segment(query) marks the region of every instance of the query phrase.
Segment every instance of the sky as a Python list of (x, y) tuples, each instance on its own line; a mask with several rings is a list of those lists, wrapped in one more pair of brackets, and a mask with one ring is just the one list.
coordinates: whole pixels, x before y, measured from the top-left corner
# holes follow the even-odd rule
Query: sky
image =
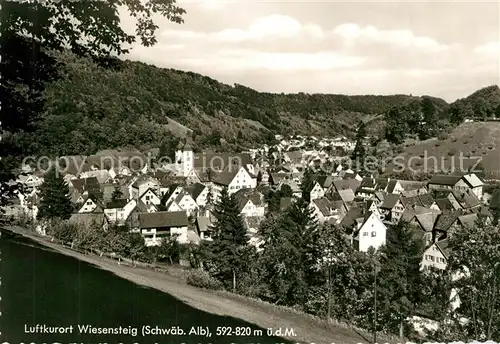
[[(282, 93), (389, 94), (432, 95), (450, 101), (465, 97), (480, 88), (500, 83), (500, 1), (429, 1), (411, 2), (406, 0), (385, 2), (371, 0), (343, 2), (331, 1), (178, 0), (177, 4), (186, 10), (183, 24), (174, 24), (163, 18), (155, 18), (158, 28), (156, 45), (148, 48), (135, 44), (127, 58), (164, 67), (196, 72), (229, 84), (238, 83), (260, 91)], [(133, 20), (122, 11), (121, 18), (125, 28), (133, 27)]]

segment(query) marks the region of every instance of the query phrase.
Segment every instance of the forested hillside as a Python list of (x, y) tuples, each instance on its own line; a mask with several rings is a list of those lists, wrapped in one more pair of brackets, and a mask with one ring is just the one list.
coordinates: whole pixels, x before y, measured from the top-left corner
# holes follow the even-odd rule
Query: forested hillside
[(261, 93), (241, 85), (230, 86), (198, 74), (169, 69), (164, 69), (138, 62), (119, 61), (111, 68), (101, 67), (89, 60), (66, 53), (58, 55), (62, 72), (59, 78), (46, 86), (43, 112), (34, 124), (32, 133), (22, 132), (15, 135), (15, 144), (23, 146), (19, 151), (51, 155), (74, 154), (91, 154), (98, 150), (113, 147), (131, 145), (138, 147), (156, 146), (173, 135), (192, 138), (198, 147), (234, 149), (269, 140), (276, 133), (290, 134), (297, 133), (315, 135), (352, 134), (361, 119), (369, 119), (376, 115), (384, 113), (394, 106), (404, 105), (412, 97), (404, 95), (384, 96), (362, 96), (291, 94), (293, 95)]
[[(77, 57), (69, 53), (58, 53), (56, 57), (61, 64), (59, 77), (45, 86), (43, 110), (33, 123), (31, 131), (20, 131), (12, 135), (9, 141), (17, 146), (17, 153), (43, 155), (90, 154), (102, 149), (131, 145), (140, 148), (157, 147), (175, 137), (192, 138), (197, 148), (211, 148), (228, 150), (239, 149), (271, 140), (274, 134), (291, 134), (298, 133), (307, 135), (330, 136), (341, 134), (352, 135), (360, 120), (372, 121), (371, 133), (381, 138), (385, 135), (391, 142), (398, 143), (406, 133), (414, 133), (426, 138), (478, 111), (478, 105), (485, 116), (491, 116), (499, 110), (500, 99), (498, 87), (489, 87), (451, 105), (441, 99), (403, 95), (381, 96), (350, 96), (330, 94), (281, 94), (261, 93), (241, 85), (230, 86), (205, 76), (190, 72), (159, 68), (139, 62), (125, 61), (115, 61), (112, 67), (101, 67), (91, 60)], [(425, 128), (418, 124), (422, 120), (426, 121)]]

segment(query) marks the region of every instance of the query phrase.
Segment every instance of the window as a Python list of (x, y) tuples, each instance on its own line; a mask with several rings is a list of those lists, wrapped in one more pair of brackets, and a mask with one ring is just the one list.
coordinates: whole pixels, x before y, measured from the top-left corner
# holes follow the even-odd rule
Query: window
[(433, 262), (435, 262), (435, 257), (434, 256), (430, 256), (430, 260)]
[(147, 200), (151, 199), (150, 198), (150, 196), (148, 195), (144, 198)]
[(363, 237), (367, 236), (370, 234), (367, 232), (363, 232)]
[(371, 237), (376, 237), (376, 231), (372, 231), (371, 233)]
[(92, 205), (93, 202), (90, 200), (89, 200), (85, 203), (88, 205)]

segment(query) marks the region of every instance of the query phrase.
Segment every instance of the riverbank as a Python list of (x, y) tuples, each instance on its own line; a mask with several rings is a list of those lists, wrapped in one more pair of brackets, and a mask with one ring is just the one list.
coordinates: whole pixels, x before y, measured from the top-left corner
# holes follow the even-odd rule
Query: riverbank
[[(237, 318), (265, 329), (292, 328), (296, 336), (285, 338), (294, 342), (325, 344), (335, 343), (350, 344), (371, 342), (371, 335), (365, 332), (350, 328), (345, 324), (329, 323), (309, 315), (296, 312), (285, 308), (272, 305), (258, 300), (254, 300), (230, 293), (209, 291), (190, 286), (185, 283), (181, 276), (174, 276), (145, 268), (120, 265), (114, 260), (94, 255), (89, 255), (80, 253), (52, 242), (48, 238), (40, 236), (32, 232), (17, 230), (22, 235), (60, 253), (94, 265), (100, 268), (111, 272), (120, 277), (140, 285), (163, 291), (193, 307), (209, 313)], [(390, 340), (378, 335), (378, 341), (396, 343), (398, 340)]]

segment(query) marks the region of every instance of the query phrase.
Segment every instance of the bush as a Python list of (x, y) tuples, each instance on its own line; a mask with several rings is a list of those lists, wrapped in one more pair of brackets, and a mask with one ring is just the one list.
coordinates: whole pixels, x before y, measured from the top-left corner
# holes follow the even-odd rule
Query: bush
[(211, 276), (210, 276), (208, 272), (201, 270), (192, 270), (187, 274), (186, 279), (187, 284), (193, 286), (205, 289), (214, 290), (223, 290), (223, 286), (222, 282)]

